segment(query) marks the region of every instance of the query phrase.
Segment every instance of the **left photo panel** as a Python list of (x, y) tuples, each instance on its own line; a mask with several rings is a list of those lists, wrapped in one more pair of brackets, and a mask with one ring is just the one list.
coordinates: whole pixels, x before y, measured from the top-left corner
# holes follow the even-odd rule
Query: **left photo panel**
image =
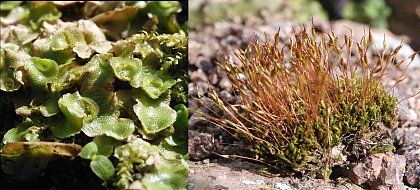
[(23, 189), (96, 189), (180, 190), (187, 189), (188, 179), (188, 156), (187, 152), (188, 130), (188, 47), (188, 1), (183, 1), (33, 1), (1, 1), (0, 6), (0, 165), (0, 189), (16, 190)]

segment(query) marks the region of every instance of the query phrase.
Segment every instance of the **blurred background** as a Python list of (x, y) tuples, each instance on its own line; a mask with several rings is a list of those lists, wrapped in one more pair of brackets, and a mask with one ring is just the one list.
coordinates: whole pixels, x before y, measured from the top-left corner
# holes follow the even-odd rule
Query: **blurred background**
[(397, 35), (405, 35), (404, 38), (412, 48), (416, 51), (420, 50), (420, 0), (196, 0), (190, 1), (189, 10), (189, 20), (190, 28), (194, 28), (219, 21), (224, 20), (243, 24), (247, 25), (251, 25), (255, 22), (273, 22), (283, 20), (287, 20), (299, 22), (308, 22), (312, 17), (317, 21), (331, 21), (344, 19), (359, 23), (368, 24), (370, 27), (386, 29)]

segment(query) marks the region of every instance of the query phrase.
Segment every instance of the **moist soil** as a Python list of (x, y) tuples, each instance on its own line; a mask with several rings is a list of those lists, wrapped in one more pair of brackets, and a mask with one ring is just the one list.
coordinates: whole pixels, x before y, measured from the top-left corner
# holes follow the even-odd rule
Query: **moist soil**
[(71, 160), (59, 159), (49, 162), (47, 166), (40, 176), (34, 179), (27, 181), (19, 181), (6, 174), (2, 171), (1, 173), (0, 184), (1, 189), (14, 190), (36, 189), (55, 190), (74, 190), (76, 189), (81, 190), (88, 189), (103, 190), (108, 189), (101, 185), (102, 181), (92, 172), (89, 166), (90, 160), (84, 160), (80, 158), (76, 158), (75, 160)]

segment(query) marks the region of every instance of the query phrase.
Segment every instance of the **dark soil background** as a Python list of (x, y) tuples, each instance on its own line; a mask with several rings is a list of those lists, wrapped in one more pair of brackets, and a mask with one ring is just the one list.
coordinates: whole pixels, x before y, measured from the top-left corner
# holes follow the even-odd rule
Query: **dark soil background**
[(8, 175), (1, 171), (1, 176), (0, 183), (2, 189), (13, 190), (33, 189), (36, 190), (72, 190), (76, 189), (85, 190), (101, 190), (108, 189), (101, 185), (102, 181), (92, 172), (89, 166), (89, 160), (84, 160), (80, 158), (71, 161), (61, 159), (50, 162), (45, 170), (40, 177), (30, 181), (18, 181), (13, 179)]

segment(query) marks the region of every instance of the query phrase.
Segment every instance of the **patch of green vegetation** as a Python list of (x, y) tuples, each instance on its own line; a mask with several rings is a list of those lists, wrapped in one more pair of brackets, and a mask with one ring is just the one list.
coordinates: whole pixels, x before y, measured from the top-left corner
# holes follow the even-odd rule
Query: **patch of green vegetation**
[(396, 151), (396, 150), (395, 146), (391, 145), (387, 146), (378, 146), (372, 147), (369, 151), (370, 154), (374, 154), (382, 152), (392, 152)]
[[(2, 137), (0, 145), (2, 169), (6, 173), (20, 180), (26, 180), (40, 175), (50, 160), (63, 156), (72, 159), (78, 156), (89, 161), (92, 172), (108, 186), (114, 185), (120, 189), (125, 189), (135, 180), (140, 180), (144, 189), (186, 189), (188, 172), (187, 161), (187, 138), (188, 112), (186, 108), (187, 86), (186, 80), (187, 66), (187, 33), (182, 28), (186, 23), (177, 23), (176, 16), (181, 10), (180, 2), (140, 2), (0, 2), (2, 12), (0, 62), (0, 89), (6, 97), (0, 106), (2, 111), (15, 111), (18, 117), (11, 122), (12, 128), (1, 128)], [(84, 7), (84, 19), (63, 22), (60, 18), (69, 14), (62, 10), (74, 3)], [(71, 147), (71, 154), (65, 154)]]
[(352, 20), (358, 22), (368, 24), (373, 27), (380, 28), (388, 28), (388, 24), (387, 20), (391, 13), (391, 9), (386, 4), (385, 0), (365, 0), (360, 2), (350, 2), (344, 7), (343, 14), (343, 18)]

